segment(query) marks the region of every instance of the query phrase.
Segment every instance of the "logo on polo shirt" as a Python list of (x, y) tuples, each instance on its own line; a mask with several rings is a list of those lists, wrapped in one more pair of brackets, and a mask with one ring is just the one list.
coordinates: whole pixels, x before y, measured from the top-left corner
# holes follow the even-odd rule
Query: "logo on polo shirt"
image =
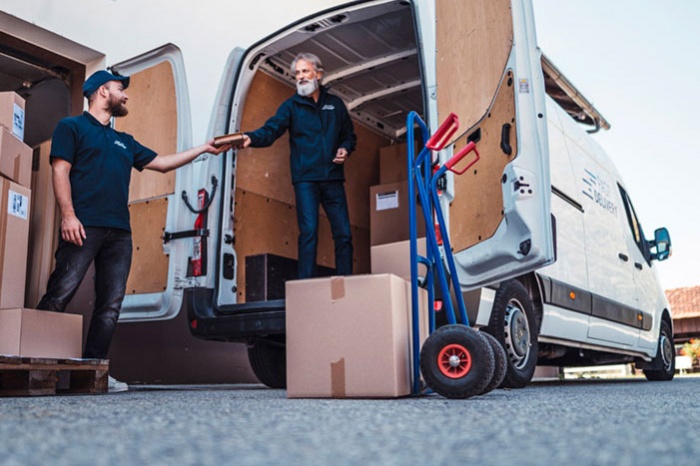
[(122, 142), (118, 140), (116, 140), (115, 139), (114, 144), (117, 145), (122, 148), (126, 150), (127, 148), (127, 146)]
[(325, 104), (322, 108), (322, 110), (334, 110), (335, 108), (335, 106), (331, 104)]

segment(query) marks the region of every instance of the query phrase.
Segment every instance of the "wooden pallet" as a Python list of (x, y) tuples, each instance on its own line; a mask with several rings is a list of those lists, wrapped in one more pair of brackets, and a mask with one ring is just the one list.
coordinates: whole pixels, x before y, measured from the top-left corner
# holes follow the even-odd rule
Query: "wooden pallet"
[(0, 355), (0, 397), (19, 396), (41, 396), (61, 394), (98, 394), (108, 392), (109, 361), (104, 359), (64, 359), (38, 358)]

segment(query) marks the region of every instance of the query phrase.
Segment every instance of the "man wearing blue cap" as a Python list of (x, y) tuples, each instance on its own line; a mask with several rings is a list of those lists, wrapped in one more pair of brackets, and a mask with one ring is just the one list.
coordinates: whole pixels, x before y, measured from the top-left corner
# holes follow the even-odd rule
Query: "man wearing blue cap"
[[(131, 264), (132, 244), (128, 205), (129, 184), (132, 167), (140, 171), (147, 169), (166, 172), (184, 165), (204, 153), (219, 154), (232, 146), (213, 147), (213, 140), (185, 151), (170, 155), (160, 155), (136, 141), (131, 135), (114, 130), (110, 124), (112, 117), (124, 117), (128, 112), (126, 105), (128, 97), (125, 91), (129, 84), (129, 77), (116, 75), (104, 70), (93, 73), (83, 85), (83, 92), (88, 101), (88, 110), (79, 115), (62, 119), (54, 131), (51, 149), (52, 174), (54, 191), (61, 215), (61, 234), (55, 256), (56, 266), (49, 279), (46, 293), (37, 305), (38, 309), (63, 312), (78, 288), (91, 263), (95, 263), (95, 287), (96, 297), (83, 355), (84, 358), (106, 358), (119, 315)], [(126, 391), (127, 385), (109, 377), (110, 391)]]

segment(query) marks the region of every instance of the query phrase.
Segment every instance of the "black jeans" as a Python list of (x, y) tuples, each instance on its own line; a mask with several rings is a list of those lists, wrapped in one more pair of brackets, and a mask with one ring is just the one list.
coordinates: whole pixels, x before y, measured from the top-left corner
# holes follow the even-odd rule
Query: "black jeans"
[(338, 180), (327, 182), (298, 182), (294, 184), (296, 199), (298, 227), (300, 232), (298, 239), (298, 272), (299, 278), (310, 278), (316, 276), (316, 267), (319, 215), (319, 205), (322, 206), (329, 220), (334, 241), (336, 273), (340, 275), (351, 275), (353, 268), (353, 249), (347, 202), (343, 182)]
[(106, 358), (120, 312), (132, 259), (132, 242), (131, 233), (122, 229), (86, 227), (86, 236), (81, 247), (60, 239), (55, 255), (56, 267), (48, 280), (47, 291), (36, 308), (63, 313), (77, 290), (93, 260), (95, 264), (95, 285), (96, 299), (83, 354), (83, 358)]

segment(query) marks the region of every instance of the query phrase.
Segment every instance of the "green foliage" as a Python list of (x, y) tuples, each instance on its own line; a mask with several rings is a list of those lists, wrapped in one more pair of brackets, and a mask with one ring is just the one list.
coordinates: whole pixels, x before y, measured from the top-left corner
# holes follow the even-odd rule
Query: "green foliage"
[(700, 339), (692, 339), (685, 343), (681, 350), (681, 354), (685, 355), (690, 357), (694, 366), (700, 365)]

